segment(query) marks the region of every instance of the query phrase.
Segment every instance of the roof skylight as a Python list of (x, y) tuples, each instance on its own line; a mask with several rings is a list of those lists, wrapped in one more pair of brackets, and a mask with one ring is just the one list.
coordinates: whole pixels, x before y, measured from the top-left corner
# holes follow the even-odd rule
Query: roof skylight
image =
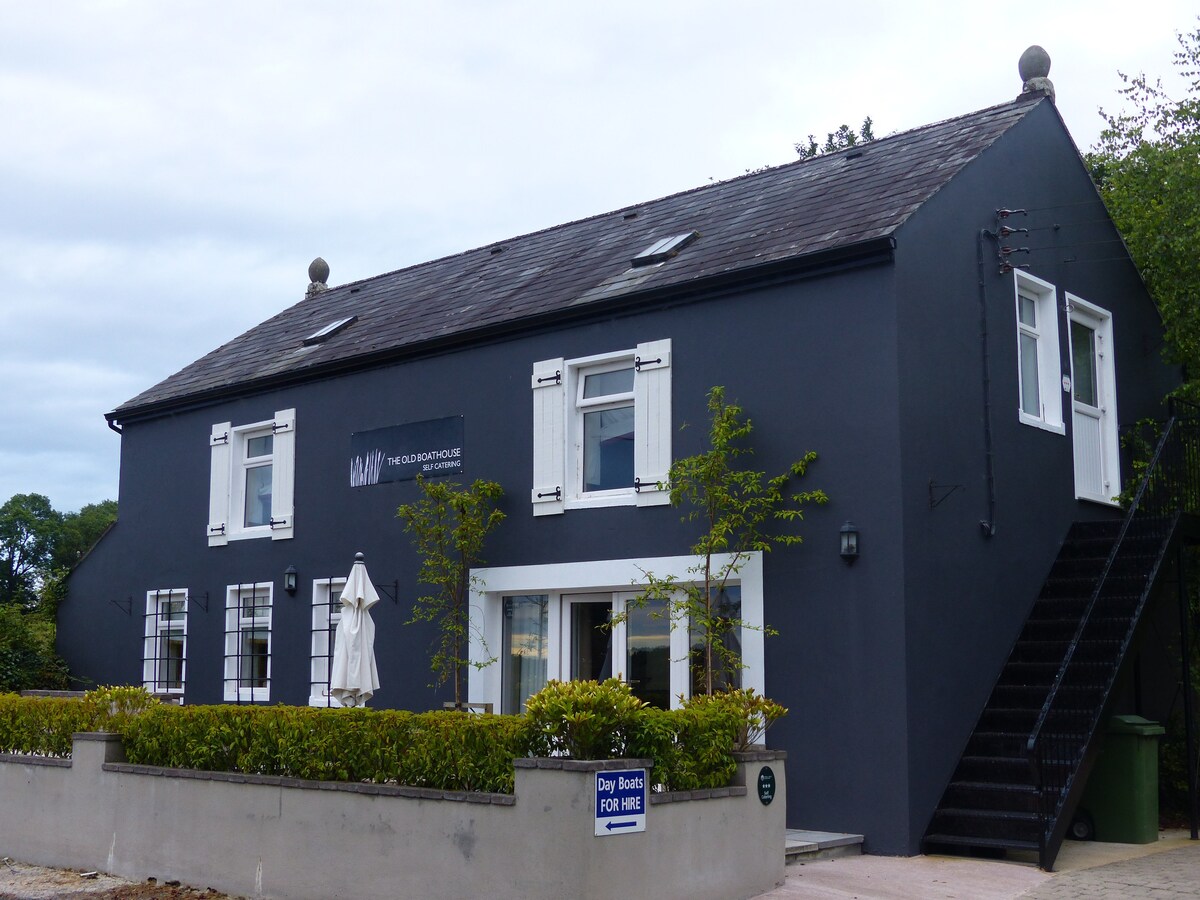
[(346, 328), (357, 320), (358, 316), (352, 315), (332, 322), (303, 340), (303, 345), (313, 345), (321, 343), (327, 340), (335, 334)]
[(631, 265), (636, 268), (659, 263), (671, 258), (676, 255), (685, 247), (700, 236), (696, 230), (686, 233), (662, 239), (652, 245), (640, 253), (631, 260)]

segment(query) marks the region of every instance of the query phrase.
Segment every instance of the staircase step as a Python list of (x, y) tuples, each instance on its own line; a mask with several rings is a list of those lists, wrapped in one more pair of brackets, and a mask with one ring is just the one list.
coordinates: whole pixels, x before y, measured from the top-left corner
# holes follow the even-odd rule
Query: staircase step
[(987, 837), (966, 836), (931, 833), (925, 837), (923, 844), (927, 852), (934, 852), (939, 848), (959, 848), (966, 849), (973, 848), (1003, 850), (1039, 851), (1039, 841), (1017, 840), (1010, 840)]
[[(925, 850), (971, 851), (1026, 850), (1053, 860), (1058, 845), (1041, 850), (1041, 839), (1056, 834), (1054, 823), (1082, 788), (1076, 779), (1127, 641), (1173, 529), (1174, 521), (1132, 521), (1125, 527), (1120, 519), (1074, 522), (1011, 651), (921, 843)], [(1052, 690), (1055, 703), (1041, 725), (1039, 777), (1043, 793), (1035, 787), (1026, 748)], [(1038, 813), (1053, 810), (1048, 823)]]
[(1036, 789), (1028, 783), (987, 782), (975, 781), (953, 781), (948, 787), (942, 802), (944, 806), (951, 808), (971, 808), (985, 810), (1001, 810), (1036, 813), (1038, 806), (1038, 795)]

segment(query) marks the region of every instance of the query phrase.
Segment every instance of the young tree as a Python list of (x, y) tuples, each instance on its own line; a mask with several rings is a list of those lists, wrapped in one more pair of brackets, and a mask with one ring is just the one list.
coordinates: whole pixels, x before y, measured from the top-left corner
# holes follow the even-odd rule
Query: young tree
[[(472, 583), (469, 569), (482, 563), (482, 549), (487, 536), (506, 516), (494, 506), (503, 495), (500, 484), (477, 479), (469, 488), (461, 489), (457, 483), (419, 478), (417, 482), (424, 495), (420, 501), (399, 507), (398, 512), (422, 559), (419, 579), (433, 588), (433, 593), (416, 599), (410, 623), (426, 621), (435, 623), (440, 631), (431, 659), (435, 688), (453, 678), (455, 707), (460, 709), (464, 701), (462, 690), (462, 673), (469, 660), (470, 627), (469, 600)], [(485, 666), (493, 660), (476, 663)]]
[[(799, 544), (803, 538), (788, 527), (803, 519), (805, 504), (824, 504), (828, 498), (822, 490), (790, 491), (788, 481), (803, 476), (817, 455), (810, 451), (774, 478), (763, 472), (737, 466), (738, 457), (754, 453), (745, 443), (754, 428), (740, 406), (726, 401), (723, 386), (712, 387), (706, 404), (710, 415), (709, 450), (674, 461), (668, 473), (672, 505), (687, 507), (683, 521), (699, 521), (705, 529), (691, 549), (699, 560), (691, 570), (694, 577), (686, 582), (646, 572), (647, 586), (635, 603), (661, 602), (671, 620), (689, 628), (693, 637), (692, 669), (697, 692), (709, 695), (722, 688), (720, 674), (742, 668), (739, 646), (733, 639), (742, 628), (763, 628), (745, 621), (723, 603), (727, 584), (744, 566), (753, 552), (769, 552), (774, 546)], [(772, 523), (784, 523), (784, 531), (770, 531)]]
[[(1119, 74), (1124, 86), (1119, 92), (1132, 109), (1115, 114), (1101, 113), (1107, 124), (1089, 161), (1099, 189), (1164, 319), (1169, 357), (1185, 366), (1190, 380), (1200, 375), (1200, 148), (1200, 28), (1178, 36), (1180, 48), (1174, 55), (1174, 63), (1187, 82), (1186, 95), (1179, 100), (1169, 97), (1159, 81), (1151, 82), (1143, 73), (1133, 77)], [(1193, 400), (1200, 394), (1200, 385), (1193, 381), (1185, 388)]]

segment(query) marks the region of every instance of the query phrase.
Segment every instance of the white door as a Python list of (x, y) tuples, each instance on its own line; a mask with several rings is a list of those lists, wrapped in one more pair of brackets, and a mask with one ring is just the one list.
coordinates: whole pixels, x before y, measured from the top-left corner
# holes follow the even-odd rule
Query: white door
[(1112, 318), (1107, 311), (1067, 294), (1070, 307), (1070, 337), (1072, 372), (1073, 445), (1076, 494), (1077, 498), (1115, 505), (1114, 497), (1120, 493), (1119, 455), (1116, 414), (1115, 366), (1112, 342)]

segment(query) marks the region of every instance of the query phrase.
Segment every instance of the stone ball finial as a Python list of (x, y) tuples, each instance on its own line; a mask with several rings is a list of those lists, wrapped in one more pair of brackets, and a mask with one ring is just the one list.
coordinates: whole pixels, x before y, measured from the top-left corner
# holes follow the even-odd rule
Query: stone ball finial
[(316, 257), (310, 264), (308, 268), (308, 274), (311, 282), (319, 284), (323, 284), (327, 283), (330, 271), (328, 263), (322, 257)]
[(1026, 49), (1020, 58), (1018, 65), (1019, 74), (1024, 82), (1028, 82), (1035, 78), (1046, 78), (1049, 74), (1051, 63), (1050, 57), (1046, 50), (1038, 45), (1033, 45)]
[(1049, 97), (1053, 103), (1055, 99), (1054, 85), (1048, 77), (1051, 61), (1048, 53), (1040, 45), (1031, 45), (1021, 56), (1018, 65), (1018, 71), (1023, 81), (1022, 94), (1029, 94), (1040, 93)]

